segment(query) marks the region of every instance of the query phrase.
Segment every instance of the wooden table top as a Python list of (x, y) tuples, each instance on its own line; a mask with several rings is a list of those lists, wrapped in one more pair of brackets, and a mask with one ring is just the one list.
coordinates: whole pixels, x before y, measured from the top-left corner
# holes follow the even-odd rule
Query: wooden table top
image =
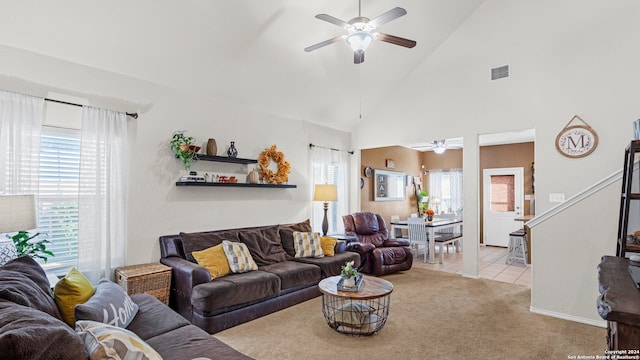
[(601, 317), (606, 320), (616, 321), (636, 326), (640, 326), (640, 291), (636, 288), (627, 268), (631, 265), (638, 266), (635, 262), (631, 263), (629, 259), (612, 256), (603, 256), (601, 262), (597, 267), (598, 271), (599, 290), (602, 295), (598, 300), (598, 311)]
[(364, 300), (379, 298), (390, 294), (393, 290), (393, 284), (383, 279), (371, 276), (364, 276), (362, 287), (358, 292), (341, 291), (337, 290), (337, 285), (340, 279), (340, 276), (335, 276), (327, 278), (320, 281), (319, 285), (319, 290), (323, 293), (345, 298)]

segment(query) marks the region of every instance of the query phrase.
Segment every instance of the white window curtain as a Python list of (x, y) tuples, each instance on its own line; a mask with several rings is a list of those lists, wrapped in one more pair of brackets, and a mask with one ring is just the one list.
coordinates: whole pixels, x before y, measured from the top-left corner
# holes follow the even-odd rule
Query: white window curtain
[(44, 115), (44, 99), (11, 92), (0, 91), (0, 193), (13, 194), (36, 194), (38, 189), (38, 179), (40, 144), (40, 137)]
[(461, 213), (463, 204), (463, 196), (462, 169), (440, 170), (429, 170), (429, 207), (434, 210), (437, 214), (444, 213)]
[[(328, 234), (343, 233), (345, 228), (341, 217), (347, 214), (349, 208), (348, 193), (348, 168), (350, 160), (349, 158), (350, 154), (346, 151), (330, 149), (318, 146), (310, 147), (312, 171), (311, 178), (314, 184), (335, 184), (337, 187), (337, 201), (329, 203), (327, 215), (329, 225)], [(312, 211), (312, 226), (314, 231), (318, 232), (322, 232), (322, 224), (324, 216), (323, 202), (313, 202)], [(313, 199), (314, 186), (312, 186), (310, 198)]]
[(82, 122), (79, 195), (78, 258), (78, 269), (86, 275), (95, 284), (102, 278), (112, 279), (115, 268), (124, 264), (126, 229), (126, 138), (126, 113), (90, 107), (83, 107)]
[(454, 169), (450, 171), (451, 204), (451, 208), (454, 213), (461, 215), (463, 208), (463, 174), (462, 169)]

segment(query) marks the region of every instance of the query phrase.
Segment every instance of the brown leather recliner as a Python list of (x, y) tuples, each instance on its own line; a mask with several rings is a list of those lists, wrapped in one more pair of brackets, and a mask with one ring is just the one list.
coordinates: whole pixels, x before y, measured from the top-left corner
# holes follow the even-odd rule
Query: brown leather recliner
[(349, 244), (349, 249), (360, 254), (362, 263), (361, 272), (371, 274), (377, 276), (411, 269), (413, 261), (413, 255), (411, 251), (409, 242), (404, 239), (389, 239), (389, 235), (384, 220), (380, 215), (369, 212), (357, 212), (352, 214), (343, 216), (343, 220), (346, 234), (352, 236), (356, 236), (359, 240)]

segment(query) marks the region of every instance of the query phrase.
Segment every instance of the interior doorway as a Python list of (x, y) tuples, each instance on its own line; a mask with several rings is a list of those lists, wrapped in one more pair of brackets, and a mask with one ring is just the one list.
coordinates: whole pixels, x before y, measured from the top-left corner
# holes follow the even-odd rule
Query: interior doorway
[(506, 247), (508, 245), (509, 233), (520, 228), (521, 224), (515, 220), (524, 215), (523, 209), (524, 199), (524, 170), (521, 166), (511, 168), (496, 168), (483, 170), (483, 189), (484, 197), (483, 206), (484, 222), (483, 226), (484, 230), (484, 236), (483, 241), (485, 245)]

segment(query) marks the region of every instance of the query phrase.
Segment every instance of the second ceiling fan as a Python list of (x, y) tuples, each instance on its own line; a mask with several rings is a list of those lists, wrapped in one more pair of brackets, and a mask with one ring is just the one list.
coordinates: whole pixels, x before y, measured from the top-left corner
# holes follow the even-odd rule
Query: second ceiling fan
[(416, 41), (378, 32), (373, 32), (377, 27), (390, 21), (407, 14), (406, 10), (400, 7), (396, 7), (377, 17), (371, 20), (369, 18), (361, 16), (361, 1), (359, 1), (359, 7), (358, 16), (346, 22), (327, 14), (318, 14), (315, 17), (341, 27), (348, 31), (348, 34), (340, 35), (330, 39), (308, 47), (304, 49), (306, 53), (342, 40), (343, 40), (354, 50), (354, 63), (357, 64), (364, 62), (364, 54), (366, 49), (374, 40), (378, 40), (405, 47), (412, 48), (416, 45)]

